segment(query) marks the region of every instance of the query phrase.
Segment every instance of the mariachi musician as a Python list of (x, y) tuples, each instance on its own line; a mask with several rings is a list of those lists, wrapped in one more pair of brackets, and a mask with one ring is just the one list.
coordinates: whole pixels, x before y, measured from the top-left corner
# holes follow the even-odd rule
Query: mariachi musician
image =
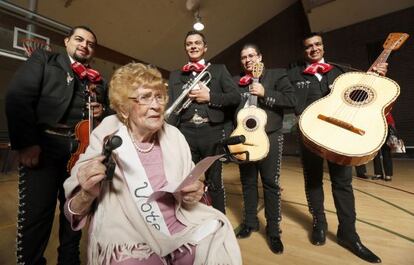
[[(335, 64), (329, 63), (324, 59), (324, 47), (322, 37), (319, 33), (311, 33), (303, 39), (304, 56), (305, 62), (291, 68), (288, 72), (290, 81), (296, 86), (295, 90), (298, 104), (295, 110), (296, 114), (300, 115), (308, 105), (327, 95), (330, 91), (330, 86), (339, 75), (343, 74), (347, 70)], [(382, 260), (363, 245), (356, 231), (356, 223), (355, 200), (352, 185), (352, 167), (339, 165), (332, 162), (328, 161), (329, 176), (332, 183), (332, 193), (339, 223), (337, 231), (337, 237), (338, 243), (345, 247), (363, 260), (373, 263), (378, 263)], [(324, 245), (326, 241), (327, 223), (324, 208), (323, 173), (323, 158), (310, 151), (300, 139), (300, 146), (305, 184), (305, 189), (309, 210), (313, 218), (313, 224), (311, 236), (311, 243), (317, 246)], [(372, 69), (382, 75), (385, 75), (387, 68), (387, 63), (381, 63)]]
[[(63, 189), (63, 183), (68, 176), (67, 163), (71, 155), (70, 147), (74, 140), (74, 129), (76, 124), (84, 118), (84, 109), (90, 106), (93, 111), (93, 116), (97, 118), (103, 116), (106, 99), (106, 93), (102, 79), (98, 72), (92, 69), (88, 65), (94, 54), (97, 43), (97, 39), (94, 33), (88, 28), (84, 26), (78, 26), (73, 28), (64, 41), (66, 52), (62, 53), (52, 53), (42, 50), (36, 50), (26, 62), (17, 71), (8, 88), (6, 99), (6, 113), (8, 121), (10, 139), (12, 148), (18, 152), (19, 165), (19, 198), (17, 244), (17, 264), (46, 264), (43, 254), (46, 248), (53, 222), (57, 199), (59, 199), (60, 213), (58, 264), (79, 264), (79, 241), (81, 237), (80, 232), (73, 232), (62, 211), (65, 200), (65, 195)], [(86, 88), (90, 84), (94, 84), (97, 101), (86, 105), (85, 95), (87, 95)]]
[[(189, 107), (181, 111), (178, 115), (178, 123), (175, 124), (184, 135), (190, 146), (193, 160), (196, 163), (208, 156), (216, 154), (216, 143), (225, 137), (225, 124), (228, 124), (228, 120), (229, 115), (225, 115), (225, 111), (226, 107), (235, 106), (239, 103), (240, 99), (236, 86), (230, 74), (224, 65), (215, 64), (211, 64), (207, 70), (211, 75), (211, 80), (207, 85), (201, 84), (191, 91), (188, 96), (194, 100)], [(181, 94), (184, 86), (189, 80), (195, 78), (196, 75), (204, 69), (206, 63), (204, 57), (207, 50), (207, 43), (204, 35), (197, 31), (191, 31), (186, 34), (184, 45), (189, 62), (181, 69), (171, 72), (169, 79), (169, 88), (168, 92), (169, 98), (168, 107), (170, 107)], [(212, 201), (212, 206), (225, 214), (225, 202), (224, 187), (221, 174), (222, 168), (221, 162), (217, 161), (206, 171), (206, 182)]]
[[(282, 130), (284, 111), (285, 108), (293, 108), (296, 103), (293, 88), (287, 76), (286, 70), (282, 69), (265, 69), (262, 74), (258, 82), (252, 82), (254, 75), (253, 70), (254, 64), (262, 62), (262, 55), (258, 46), (254, 44), (245, 44), (242, 49), (240, 55), (241, 64), (243, 68), (243, 75), (234, 77), (239, 86), (239, 90), (242, 95), (242, 99), (240, 104), (238, 110), (246, 106), (250, 95), (258, 96), (257, 106), (265, 111), (267, 116), (267, 122), (264, 129), (265, 133), (269, 139), (270, 147), (267, 156), (258, 161), (243, 163), (239, 165), (243, 194), (244, 208), (244, 219), (240, 229), (236, 235), (239, 238), (246, 238), (250, 236), (252, 232), (259, 230), (259, 221), (257, 217), (258, 193), (257, 180), (259, 173), (263, 184), (265, 213), (267, 225), (266, 230), (267, 239), (270, 249), (277, 254), (281, 254), (284, 248), (280, 237), (281, 205), (281, 193), (279, 183), (280, 169), (283, 144), (283, 137)], [(236, 130), (241, 126), (238, 124)]]

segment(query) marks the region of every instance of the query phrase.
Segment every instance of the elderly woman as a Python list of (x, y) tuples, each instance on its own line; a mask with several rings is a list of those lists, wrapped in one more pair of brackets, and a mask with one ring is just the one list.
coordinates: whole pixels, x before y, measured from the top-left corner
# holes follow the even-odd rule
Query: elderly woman
[[(90, 144), (85, 154), (81, 156), (64, 185), (68, 201), (65, 206), (67, 218), (71, 221), (73, 229), (80, 229), (90, 220), (89, 233), (88, 264), (134, 265), (149, 264), (242, 264), (240, 251), (230, 223), (221, 212), (198, 202), (203, 195), (203, 184), (199, 181), (189, 185), (176, 194), (166, 193), (163, 197), (151, 202), (146, 199), (152, 194), (170, 182), (179, 183), (186, 177), (194, 166), (188, 144), (182, 134), (174, 127), (164, 123), (164, 111), (167, 100), (166, 89), (160, 73), (156, 69), (137, 63), (131, 63), (118, 69), (110, 81), (109, 96), (112, 108), (117, 114), (106, 118), (93, 132), (90, 138)], [(104, 158), (101, 154), (104, 140), (107, 135), (116, 135), (122, 138), (123, 144), (111, 153), (116, 165), (113, 181), (106, 181), (105, 174)]]

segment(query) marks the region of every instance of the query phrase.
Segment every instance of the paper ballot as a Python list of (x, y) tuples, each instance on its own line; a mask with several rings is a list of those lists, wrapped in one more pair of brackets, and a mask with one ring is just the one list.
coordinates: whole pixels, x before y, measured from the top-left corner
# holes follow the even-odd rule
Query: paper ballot
[(217, 159), (221, 158), (224, 154), (220, 154), (222, 155), (209, 156), (203, 159), (198, 163), (195, 166), (188, 175), (181, 183), (173, 182), (168, 183), (166, 186), (155, 192), (148, 197), (147, 202), (150, 202), (156, 200), (161, 197), (166, 193), (177, 193), (181, 191), (185, 187), (193, 183), (200, 178), (200, 177)]

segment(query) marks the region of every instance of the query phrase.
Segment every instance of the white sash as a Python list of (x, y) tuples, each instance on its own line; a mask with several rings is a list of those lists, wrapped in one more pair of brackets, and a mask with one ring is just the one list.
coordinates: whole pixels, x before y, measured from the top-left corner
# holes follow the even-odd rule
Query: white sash
[(122, 138), (123, 143), (117, 150), (118, 159), (117, 160), (124, 175), (131, 194), (139, 213), (148, 224), (167, 235), (171, 235), (156, 201), (151, 202), (147, 202), (148, 197), (153, 193), (153, 191), (148, 178), (139, 158), (138, 154), (131, 139), (126, 126), (124, 124), (116, 134)]

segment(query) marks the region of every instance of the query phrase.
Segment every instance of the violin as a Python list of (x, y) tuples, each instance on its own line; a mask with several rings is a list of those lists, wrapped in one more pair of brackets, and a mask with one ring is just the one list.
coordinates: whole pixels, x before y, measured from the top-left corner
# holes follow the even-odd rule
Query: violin
[(78, 122), (75, 127), (75, 136), (77, 143), (76, 150), (72, 154), (67, 164), (67, 172), (70, 172), (72, 168), (76, 163), (79, 158), (80, 154), (84, 153), (89, 144), (89, 138), (91, 133), (95, 126), (93, 111), (93, 107), (91, 104), (92, 102), (96, 102), (96, 93), (95, 88), (97, 87), (93, 84), (89, 84), (86, 89), (87, 97), (87, 102), (89, 107), (88, 110), (88, 119), (85, 119)]

